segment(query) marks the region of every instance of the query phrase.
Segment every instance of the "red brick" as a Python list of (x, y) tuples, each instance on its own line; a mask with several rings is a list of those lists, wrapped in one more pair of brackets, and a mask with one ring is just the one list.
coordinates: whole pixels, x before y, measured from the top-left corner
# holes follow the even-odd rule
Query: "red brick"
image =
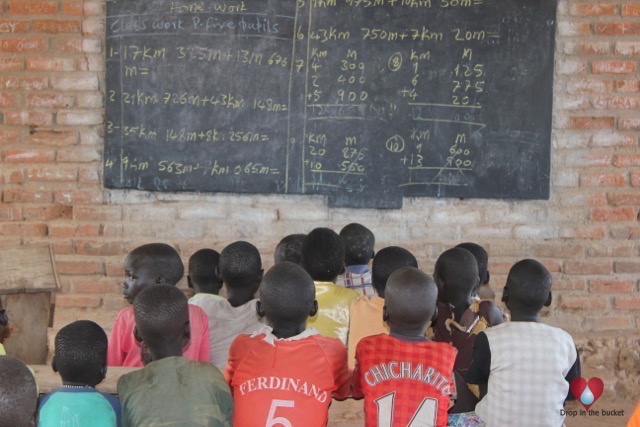
[(0, 221), (19, 221), (23, 219), (22, 212), (20, 208), (16, 207), (0, 206)]
[(84, 1), (64, 1), (62, 4), (62, 13), (65, 15), (77, 15), (82, 16), (84, 13)]
[(640, 80), (618, 80), (620, 81), (615, 81), (614, 85), (617, 92), (640, 92)]
[(52, 243), (53, 250), (55, 255), (72, 255), (74, 254), (73, 249), (73, 244), (70, 242), (54, 242), (56, 243)]
[(619, 147), (636, 146), (638, 143), (638, 138), (637, 134), (633, 133), (624, 134), (622, 133), (597, 133), (592, 136), (591, 141), (591, 146), (600, 147)]
[(30, 94), (26, 96), (27, 103), (27, 107), (32, 108), (54, 109), (61, 108), (68, 108), (72, 106), (74, 102), (74, 98), (72, 95), (54, 94)]
[(32, 132), (27, 138), (27, 142), (31, 144), (43, 145), (62, 146), (74, 145), (78, 143), (79, 139), (78, 131), (74, 130), (40, 130)]
[(17, 110), (12, 110), (4, 113), (4, 120), (5, 124), (12, 125), (42, 126), (50, 126), (53, 122), (52, 114), (47, 112)]
[(635, 73), (637, 69), (636, 63), (632, 61), (612, 60), (599, 60), (597, 61), (593, 61), (592, 66), (592, 72), (595, 74), (628, 74)]
[(614, 263), (614, 272), (620, 274), (635, 274), (640, 273), (640, 262), (620, 261)]
[(618, 7), (614, 4), (608, 5), (601, 5), (585, 4), (579, 3), (581, 4), (572, 4), (570, 7), (570, 14), (577, 16), (596, 16), (611, 15), (615, 15)]
[(578, 166), (582, 167), (591, 166), (610, 166), (612, 161), (610, 153), (603, 153), (591, 152), (583, 150), (575, 150), (566, 155), (566, 164), (572, 166)]
[(611, 53), (611, 44), (608, 42), (592, 42), (582, 41), (580, 42), (569, 42), (565, 43), (564, 48), (564, 53), (570, 55), (605, 55)]
[(624, 40), (618, 41), (615, 44), (614, 54), (618, 56), (635, 56), (640, 55), (640, 42), (634, 41), (629, 41)]
[(48, 51), (48, 44), (46, 38), (39, 38), (33, 37), (31, 38), (20, 38), (4, 39), (0, 41), (0, 51), (3, 52), (28, 53), (40, 53)]
[(640, 23), (634, 22), (619, 21), (617, 22), (612, 22), (596, 23), (594, 26), (594, 30), (596, 35), (609, 35), (613, 36), (624, 35), (631, 35), (640, 34)]
[(619, 129), (624, 130), (640, 130), (640, 117), (627, 117), (625, 118), (621, 118), (619, 122)]
[(604, 129), (614, 129), (615, 117), (599, 117), (577, 116), (571, 116), (570, 119), (570, 128), (573, 129), (589, 130)]
[(78, 182), (82, 183), (97, 184), (101, 183), (101, 179), (99, 171), (96, 169), (89, 169), (81, 168), (79, 172)]
[(100, 224), (85, 224), (81, 225), (65, 224), (51, 224), (49, 230), (49, 236), (54, 237), (70, 238), (73, 237), (99, 237), (101, 234), (101, 228)]
[(45, 33), (49, 34), (68, 33), (80, 33), (80, 22), (77, 20), (34, 20), (32, 23), (32, 33)]
[(10, 13), (14, 14), (37, 15), (47, 15), (56, 14), (58, 11), (57, 1), (49, 0), (50, 1), (41, 0), (37, 1), (23, 0), (10, 0), (8, 3), (8, 9)]
[(66, 73), (63, 75), (51, 77), (51, 85), (52, 89), (65, 91), (98, 90), (99, 88), (99, 82), (98, 77), (95, 73), (78, 72), (74, 73)]
[(3, 199), (4, 203), (50, 203), (53, 199), (51, 191), (47, 190), (34, 190), (12, 189), (5, 189), (3, 192)]
[(103, 263), (95, 261), (58, 261), (57, 264), (57, 271), (59, 274), (72, 275), (79, 275), (104, 274), (104, 267)]
[(30, 181), (49, 182), (76, 182), (78, 174), (76, 167), (66, 167), (54, 166), (56, 167), (42, 168), (36, 168), (28, 170), (27, 176)]
[(564, 309), (603, 309), (607, 307), (607, 299), (600, 297), (581, 297), (569, 295), (562, 295), (560, 307)]
[(621, 173), (587, 173), (581, 175), (580, 180), (580, 185), (588, 187), (613, 186), (623, 186), (625, 183), (625, 176)]
[(70, 126), (87, 125), (98, 125), (102, 124), (104, 119), (102, 110), (62, 110), (57, 112), (56, 119), (57, 124)]
[(14, 144), (20, 141), (21, 133), (19, 130), (9, 129), (0, 129), (0, 145), (10, 144)]
[(633, 193), (613, 193), (608, 195), (609, 204), (612, 206), (640, 206), (640, 193), (635, 192)]
[(580, 227), (563, 227), (560, 232), (560, 238), (586, 239), (603, 239), (605, 236), (605, 230), (601, 227), (585, 226)]
[(560, 36), (585, 36), (591, 34), (591, 27), (589, 23), (585, 22), (570, 22), (562, 20), (558, 22), (557, 31)]
[(0, 76), (0, 89), (19, 90), (43, 90), (48, 88), (48, 79), (45, 77), (28, 77), (14, 76), (10, 77), (4, 76)]
[(636, 187), (640, 186), (640, 172), (635, 172), (631, 174), (631, 182), (632, 186)]
[(594, 208), (591, 213), (592, 220), (598, 222), (611, 222), (630, 221), (634, 221), (636, 218), (636, 214), (634, 208), (617, 208), (613, 209), (603, 208)]
[(597, 261), (591, 260), (589, 261), (566, 261), (564, 270), (565, 274), (578, 275), (598, 275), (611, 274), (612, 268), (611, 263), (607, 261)]
[(55, 190), (54, 193), (54, 202), (60, 204), (66, 204), (70, 205), (81, 204), (93, 204), (102, 202), (102, 194), (98, 191), (65, 190)]
[(19, 99), (17, 95), (15, 94), (0, 93), (0, 108), (13, 108), (17, 107), (19, 103)]
[(102, 301), (100, 296), (84, 295), (56, 294), (55, 303), (56, 308), (92, 308), (99, 307)]
[(56, 51), (67, 53), (83, 53), (83, 37), (66, 37), (64, 38), (60, 38), (56, 40), (54, 46)]
[(636, 240), (640, 239), (640, 227), (613, 227), (610, 233), (611, 237), (618, 240)]
[(614, 308), (620, 310), (640, 310), (640, 297), (636, 296), (627, 296), (623, 297), (614, 297)]
[(14, 171), (10, 171), (12, 172), (7, 171), (8, 175), (8, 178), (5, 178), (6, 182), (13, 183), (23, 183), (24, 181), (24, 175), (22, 171), (20, 170), (16, 170)]
[(57, 206), (49, 205), (51, 206), (39, 207), (24, 207), (24, 217), (26, 220), (39, 221), (46, 221), (60, 219), (72, 219), (72, 207), (66, 206)]
[(124, 271), (122, 262), (117, 262), (119, 263), (106, 263), (106, 276), (111, 277), (115, 277), (122, 278), (124, 275)]
[(122, 220), (122, 210), (120, 206), (79, 206), (74, 209), (74, 219), (80, 221), (107, 221), (114, 222)]
[(4, 151), (4, 157), (6, 162), (13, 163), (52, 163), (55, 157), (55, 152), (50, 150), (29, 150), (9, 149)]
[(583, 291), (585, 288), (585, 280), (581, 279), (562, 277), (561, 279), (553, 281), (552, 290), (574, 290)]
[(1, 234), (7, 236), (35, 237), (47, 236), (47, 224), (34, 224), (12, 223), (4, 223), (1, 228)]
[(640, 154), (620, 154), (615, 156), (613, 161), (613, 165), (617, 167), (627, 167), (640, 166)]
[(623, 96), (609, 96), (607, 97), (600, 97), (596, 98), (593, 102), (593, 106), (598, 109), (636, 109), (640, 108), (640, 101), (638, 98)]
[(107, 256), (123, 255), (123, 247), (121, 243), (117, 242), (109, 242), (87, 241), (77, 241), (76, 244), (76, 253), (79, 255)]
[(630, 3), (628, 4), (624, 4), (623, 3), (621, 12), (622, 16), (640, 16), (640, 4), (634, 3)]
[(634, 281), (607, 280), (589, 280), (589, 291), (592, 293), (601, 293), (605, 294), (618, 293), (627, 293), (631, 292), (634, 286)]
[(115, 280), (105, 279), (77, 279), (73, 281), (73, 292), (81, 294), (93, 293), (100, 294), (106, 294), (118, 292), (120, 289), (120, 285)]
[(618, 317), (606, 316), (604, 317), (598, 317), (591, 319), (587, 321), (585, 326), (585, 330), (598, 331), (617, 331), (632, 328), (632, 320), (628, 317)]
[(21, 71), (25, 68), (24, 64), (24, 60), (22, 57), (18, 57), (12, 56), (14, 57), (0, 57), (0, 72), (10, 72)]
[(574, 194), (563, 194), (559, 201), (561, 205), (566, 206), (603, 206), (607, 205), (607, 201), (606, 194), (602, 193), (597, 193), (593, 194), (582, 191), (580, 193)]
[(567, 84), (567, 92), (571, 94), (582, 93), (607, 93), (612, 92), (613, 86), (613, 81), (609, 80), (596, 79), (592, 78), (585, 78), (581, 79), (574, 79), (570, 80)]
[(26, 66), (28, 71), (50, 71), (55, 72), (70, 71), (74, 71), (76, 68), (75, 60), (72, 58), (48, 57), (34, 57), (26, 59)]
[(29, 21), (23, 20), (4, 19), (0, 19), (0, 34), (12, 34), (25, 33), (29, 32)]
[(83, 163), (100, 162), (101, 158), (101, 151), (96, 147), (87, 146), (87, 147), (81, 146), (83, 147), (70, 147), (67, 149), (59, 149), (56, 161), (59, 163)]

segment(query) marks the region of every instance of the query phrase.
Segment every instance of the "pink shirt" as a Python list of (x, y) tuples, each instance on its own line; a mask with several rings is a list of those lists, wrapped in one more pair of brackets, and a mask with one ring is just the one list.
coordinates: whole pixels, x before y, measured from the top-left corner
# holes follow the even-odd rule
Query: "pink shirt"
[[(121, 310), (115, 320), (108, 346), (108, 351), (107, 366), (143, 367), (140, 351), (140, 345), (135, 339), (133, 332), (135, 322), (133, 308), (131, 306)], [(198, 361), (209, 362), (210, 358), (208, 318), (204, 311), (200, 307), (189, 304), (189, 313), (191, 336), (189, 343), (183, 348), (183, 356), (194, 361)]]

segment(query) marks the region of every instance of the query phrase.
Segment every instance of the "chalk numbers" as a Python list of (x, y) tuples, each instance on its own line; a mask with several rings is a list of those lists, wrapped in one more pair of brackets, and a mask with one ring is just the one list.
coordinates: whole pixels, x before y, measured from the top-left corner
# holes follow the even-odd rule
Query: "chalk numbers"
[[(407, 427), (435, 427), (436, 425), (437, 407), (438, 403), (437, 399), (429, 398), (425, 398), (420, 404), (410, 421)], [(395, 392), (393, 392), (374, 400), (377, 406), (378, 420), (377, 426), (381, 427), (391, 427), (393, 419)]]
[(286, 408), (292, 408), (295, 406), (295, 402), (292, 400), (284, 400), (274, 399), (271, 403), (268, 416), (265, 427), (272, 427), (279, 426), (288, 427), (292, 427), (292, 423), (286, 418), (281, 416), (276, 417), (275, 414), (279, 407)]

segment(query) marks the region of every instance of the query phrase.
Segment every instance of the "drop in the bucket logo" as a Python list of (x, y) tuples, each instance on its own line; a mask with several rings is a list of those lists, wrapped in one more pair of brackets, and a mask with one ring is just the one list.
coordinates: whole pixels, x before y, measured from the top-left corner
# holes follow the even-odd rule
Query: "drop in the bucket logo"
[(580, 377), (573, 380), (570, 385), (571, 392), (576, 399), (580, 401), (587, 411), (600, 397), (604, 390), (604, 382), (599, 378), (593, 377), (588, 380)]

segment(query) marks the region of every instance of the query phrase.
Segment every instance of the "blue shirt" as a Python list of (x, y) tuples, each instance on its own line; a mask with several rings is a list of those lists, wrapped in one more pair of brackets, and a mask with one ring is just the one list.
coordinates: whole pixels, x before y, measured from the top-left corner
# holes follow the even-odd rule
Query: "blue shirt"
[(38, 427), (64, 427), (68, 426), (81, 427), (121, 427), (120, 418), (121, 408), (119, 400), (112, 395), (99, 392), (91, 387), (79, 388), (63, 386), (43, 397), (40, 401)]

